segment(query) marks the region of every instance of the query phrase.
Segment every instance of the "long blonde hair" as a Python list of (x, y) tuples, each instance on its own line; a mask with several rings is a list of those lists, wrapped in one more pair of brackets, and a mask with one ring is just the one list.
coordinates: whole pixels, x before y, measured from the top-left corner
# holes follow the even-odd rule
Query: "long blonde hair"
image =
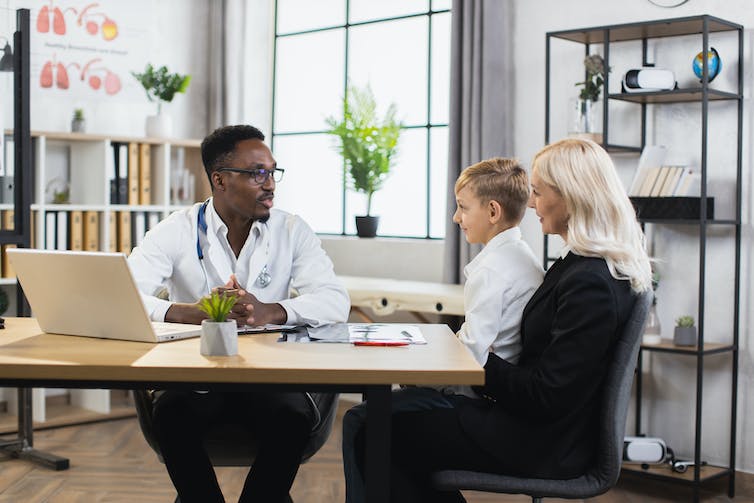
[(573, 252), (578, 255), (604, 258), (613, 278), (629, 280), (634, 291), (639, 292), (651, 289), (651, 273), (650, 262), (646, 252), (644, 235), (637, 221), (634, 209), (618, 177), (612, 160), (602, 147), (591, 141), (578, 139), (565, 139), (544, 147), (534, 158), (532, 165), (543, 182), (555, 189), (564, 199), (568, 215), (567, 243)]

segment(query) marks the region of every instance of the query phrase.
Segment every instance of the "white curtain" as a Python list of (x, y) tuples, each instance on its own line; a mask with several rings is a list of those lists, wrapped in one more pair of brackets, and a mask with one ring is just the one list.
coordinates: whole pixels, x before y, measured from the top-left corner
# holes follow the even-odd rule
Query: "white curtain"
[(208, 132), (220, 126), (234, 124), (252, 124), (269, 135), (272, 106), (271, 97), (274, 0), (211, 0), (209, 7), (209, 50)]
[(512, 90), (513, 84), (512, 51), (512, 0), (454, 0), (452, 6), (450, 107), (448, 175), (448, 199), (444, 265), (444, 281), (451, 283), (463, 283), (463, 267), (479, 252), (481, 246), (468, 244), (457, 226), (451, 219), (455, 209), (454, 183), (459, 173), (467, 166), (493, 156), (513, 156), (512, 148), (513, 106)]

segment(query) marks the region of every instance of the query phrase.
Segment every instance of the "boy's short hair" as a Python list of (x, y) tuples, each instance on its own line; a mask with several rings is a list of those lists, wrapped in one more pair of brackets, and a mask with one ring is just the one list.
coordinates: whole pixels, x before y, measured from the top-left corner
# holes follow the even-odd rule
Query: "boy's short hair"
[(529, 182), (527, 174), (517, 159), (494, 157), (469, 166), (461, 172), (455, 184), (455, 193), (468, 186), (483, 205), (493, 200), (500, 204), (504, 213), (504, 219), (510, 223), (519, 224), (524, 215), (529, 197)]

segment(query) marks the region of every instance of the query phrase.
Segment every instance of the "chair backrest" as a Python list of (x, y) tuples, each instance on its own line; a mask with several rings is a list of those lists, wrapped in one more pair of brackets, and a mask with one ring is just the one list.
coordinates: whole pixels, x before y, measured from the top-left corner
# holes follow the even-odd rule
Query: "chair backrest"
[(616, 483), (620, 474), (622, 460), (626, 420), (633, 378), (636, 366), (638, 352), (644, 327), (653, 296), (652, 290), (639, 294), (621, 335), (614, 348), (603, 387), (603, 398), (600, 422), (600, 436), (597, 462), (592, 471), (592, 476), (607, 490)]
[[(250, 466), (253, 462), (257, 449), (257, 438), (241, 425), (229, 421), (215, 427), (207, 433), (204, 439), (204, 444), (213, 466)], [(316, 409), (319, 420), (313, 428), (307, 445), (302, 458), (302, 462), (306, 461), (318, 451), (328, 439), (332, 429), (337, 410), (338, 394), (334, 393), (310, 393), (312, 404)], [(141, 430), (147, 442), (157, 455), (159, 459), (163, 461), (159, 447), (155, 439), (152, 422), (153, 404), (153, 395), (145, 390), (133, 390), (134, 401)]]
[(614, 348), (608, 367), (603, 387), (599, 424), (598, 458), (585, 474), (573, 479), (562, 480), (526, 478), (460, 470), (444, 470), (433, 474), (433, 483), (438, 489), (449, 490), (464, 489), (513, 494), (528, 494), (536, 497), (580, 498), (591, 498), (607, 491), (616, 483), (620, 473), (626, 418), (637, 357), (644, 326), (653, 295), (650, 290), (637, 296), (632, 311)]

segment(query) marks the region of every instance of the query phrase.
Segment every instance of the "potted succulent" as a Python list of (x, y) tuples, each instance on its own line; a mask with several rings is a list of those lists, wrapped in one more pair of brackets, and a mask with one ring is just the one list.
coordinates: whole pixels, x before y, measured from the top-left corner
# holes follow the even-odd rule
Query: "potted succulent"
[(371, 215), (371, 207), (373, 194), (382, 187), (394, 164), (402, 123), (396, 119), (397, 110), (395, 104), (390, 105), (382, 118), (378, 117), (376, 100), (369, 85), (364, 90), (349, 85), (342, 101), (343, 110), (342, 117), (329, 117), (326, 121), (329, 128), (328, 133), (338, 137), (337, 149), (343, 158), (349, 186), (353, 190), (366, 194), (367, 198), (366, 215), (356, 217), (357, 234), (361, 237), (372, 237), (376, 235), (379, 217)]
[(676, 319), (676, 325), (674, 331), (673, 344), (681, 346), (693, 346), (697, 344), (697, 334), (694, 317), (688, 315), (684, 315)]
[(151, 64), (147, 64), (143, 73), (131, 72), (144, 88), (150, 102), (157, 102), (157, 115), (147, 117), (146, 130), (147, 137), (157, 137), (164, 138), (172, 135), (172, 122), (170, 116), (162, 113), (162, 102), (168, 103), (172, 101), (176, 93), (185, 93), (191, 79), (190, 75), (183, 75), (176, 73), (170, 73), (165, 65), (155, 69)]
[(84, 133), (86, 128), (86, 123), (84, 114), (84, 110), (81, 108), (75, 108), (74, 111), (72, 120), (71, 125), (71, 131), (74, 132)]
[(226, 292), (220, 293), (215, 291), (199, 300), (199, 308), (210, 317), (202, 321), (201, 327), (200, 354), (207, 356), (228, 356), (237, 354), (238, 350), (237, 333), (237, 325), (235, 320), (226, 320), (237, 299), (237, 296)]

